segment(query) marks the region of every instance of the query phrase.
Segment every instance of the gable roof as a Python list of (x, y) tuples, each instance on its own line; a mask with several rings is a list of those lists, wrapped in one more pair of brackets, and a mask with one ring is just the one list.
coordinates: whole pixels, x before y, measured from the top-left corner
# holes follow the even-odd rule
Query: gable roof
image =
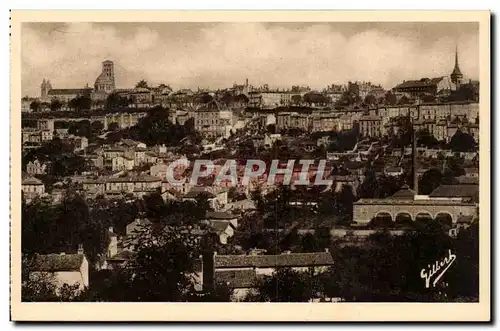
[(230, 223), (227, 221), (221, 221), (215, 220), (210, 222), (210, 225), (215, 229), (217, 233), (220, 233), (225, 232), (228, 227), (230, 227)]
[(404, 199), (413, 200), (416, 193), (414, 190), (410, 189), (408, 185), (404, 185), (400, 190), (393, 194), (390, 198), (395, 199)]
[(215, 268), (241, 268), (248, 267), (265, 268), (288, 267), (300, 267), (333, 265), (334, 262), (330, 252), (318, 252), (316, 253), (295, 253), (276, 255), (215, 255), (214, 259), (215, 261)]
[(34, 259), (32, 267), (32, 271), (54, 272), (67, 271), (79, 271), (83, 262), (84, 258), (84, 254), (49, 254), (47, 255), (37, 255)]
[(22, 180), (22, 185), (43, 185), (43, 182), (40, 180), (34, 177), (28, 177)]

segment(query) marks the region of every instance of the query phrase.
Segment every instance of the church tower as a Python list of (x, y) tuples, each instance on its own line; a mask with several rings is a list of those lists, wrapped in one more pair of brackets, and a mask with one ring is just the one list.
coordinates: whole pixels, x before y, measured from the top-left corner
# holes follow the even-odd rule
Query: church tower
[(456, 47), (455, 58), (455, 65), (453, 71), (451, 75), (451, 81), (455, 84), (457, 88), (462, 84), (463, 80), (463, 75), (459, 67), (458, 58), (458, 50)]

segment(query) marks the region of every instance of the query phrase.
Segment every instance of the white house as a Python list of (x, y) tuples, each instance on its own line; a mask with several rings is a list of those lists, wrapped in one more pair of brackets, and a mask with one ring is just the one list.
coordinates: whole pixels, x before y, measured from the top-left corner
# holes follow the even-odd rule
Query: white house
[(73, 285), (78, 284), (78, 289), (83, 290), (89, 286), (89, 264), (80, 246), (80, 248), (77, 254), (67, 254), (63, 253), (59, 254), (37, 255), (34, 259), (32, 267), (29, 275), (30, 279), (35, 280), (46, 277), (48, 277), (54, 281), (56, 286), (56, 291), (60, 289), (64, 284)]
[(29, 177), (22, 180), (22, 192), (24, 193), (24, 197), (27, 202), (29, 202), (35, 198), (35, 197), (43, 195), (45, 192), (45, 187), (43, 183), (43, 182), (36, 178), (32, 177)]

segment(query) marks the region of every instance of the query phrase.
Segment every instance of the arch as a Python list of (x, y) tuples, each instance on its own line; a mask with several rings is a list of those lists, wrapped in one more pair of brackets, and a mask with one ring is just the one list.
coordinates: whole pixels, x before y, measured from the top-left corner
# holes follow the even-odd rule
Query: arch
[(451, 227), (453, 223), (453, 217), (449, 212), (445, 212), (444, 211), (437, 213), (434, 219), (436, 221), (448, 227)]
[(408, 212), (404, 211), (400, 212), (398, 212), (397, 216), (396, 214), (395, 222), (398, 227), (412, 227), (413, 225), (413, 219), (412, 215)]
[(378, 217), (390, 217), (392, 222), (393, 218), (392, 213), (388, 211), (380, 210), (382, 211), (377, 211), (375, 214), (375, 218)]
[(429, 224), (433, 219), (430, 213), (426, 211), (419, 211), (415, 216), (415, 222), (419, 222)]
[(389, 227), (393, 225), (393, 218), (391, 213), (384, 211), (380, 211), (376, 213), (375, 217), (373, 217), (369, 224), (371, 227), (378, 228), (384, 228)]

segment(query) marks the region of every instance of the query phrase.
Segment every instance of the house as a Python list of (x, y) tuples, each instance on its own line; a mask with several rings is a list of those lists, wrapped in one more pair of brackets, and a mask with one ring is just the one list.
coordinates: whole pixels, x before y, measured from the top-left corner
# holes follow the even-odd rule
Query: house
[(227, 206), (228, 202), (228, 190), (224, 188), (220, 188), (214, 189), (202, 186), (193, 186), (184, 196), (182, 201), (196, 201), (198, 198), (203, 196), (206, 197), (209, 202), (211, 207), (215, 210), (222, 210)]
[(88, 147), (88, 138), (84, 137), (79, 137), (79, 136), (77, 137), (73, 137), (72, 140), (74, 147), (75, 151), (79, 151), (84, 150)]
[(60, 203), (63, 199), (66, 193), (66, 190), (62, 188), (53, 188), (51, 192), (51, 195), (53, 204), (55, 204)]
[(126, 157), (127, 156), (119, 156), (117, 157), (112, 159), (112, 170), (115, 171), (132, 170), (134, 167), (134, 159)]
[(203, 257), (203, 288), (208, 291), (214, 284), (222, 282), (234, 290), (234, 299), (237, 301), (245, 297), (252, 289), (257, 287), (257, 280), (262, 277), (272, 275), (275, 270), (281, 268), (291, 268), (296, 271), (307, 272), (314, 274), (318, 274), (327, 271), (334, 263), (332, 256), (328, 251), (323, 252), (305, 253), (293, 253), (287, 252), (282, 254), (276, 255), (219, 255), (215, 252), (212, 254), (205, 254)]
[(47, 165), (46, 163), (42, 163), (39, 161), (37, 160), (36, 160), (27, 163), (26, 170), (28, 174), (33, 175), (43, 175), (47, 173)]
[(209, 222), (209, 226), (211, 226), (215, 231), (219, 238), (220, 243), (223, 244), (227, 244), (228, 238), (234, 236), (234, 229), (232, 225), (227, 221), (222, 221), (214, 220)]
[(73, 285), (78, 285), (79, 290), (83, 290), (89, 286), (89, 264), (83, 252), (81, 245), (77, 254), (67, 254), (63, 253), (59, 254), (37, 255), (35, 257), (28, 277), (32, 280), (36, 280), (41, 278), (48, 277), (54, 281), (56, 286), (56, 291), (60, 289), (64, 284)]
[(146, 175), (142, 175), (138, 176), (114, 177), (103, 177), (95, 179), (86, 179), (82, 181), (82, 190), (90, 195), (103, 194), (112, 194), (131, 193), (138, 197), (151, 193), (159, 191), (161, 188), (161, 179), (157, 177)]
[(255, 288), (258, 283), (259, 279), (256, 274), (255, 270), (243, 269), (245, 270), (224, 270), (216, 271), (214, 277), (216, 283), (220, 283), (224, 284), (229, 288), (233, 290), (233, 295), (232, 300), (236, 302), (242, 301), (247, 295), (249, 293)]
[(43, 183), (43, 182), (36, 178), (32, 177), (28, 177), (22, 180), (22, 191), (25, 199), (28, 203), (36, 197), (43, 195), (45, 192), (45, 187)]
[(107, 258), (106, 261), (105, 267), (106, 269), (110, 269), (112, 270), (120, 268), (124, 266), (130, 261), (134, 258), (135, 254), (136, 253), (128, 250), (122, 250), (122, 251), (113, 256)]
[(230, 223), (234, 229), (236, 229), (238, 225), (238, 218), (237, 216), (227, 212), (216, 212), (208, 211), (206, 214), (206, 220), (210, 222), (215, 221), (224, 221)]

